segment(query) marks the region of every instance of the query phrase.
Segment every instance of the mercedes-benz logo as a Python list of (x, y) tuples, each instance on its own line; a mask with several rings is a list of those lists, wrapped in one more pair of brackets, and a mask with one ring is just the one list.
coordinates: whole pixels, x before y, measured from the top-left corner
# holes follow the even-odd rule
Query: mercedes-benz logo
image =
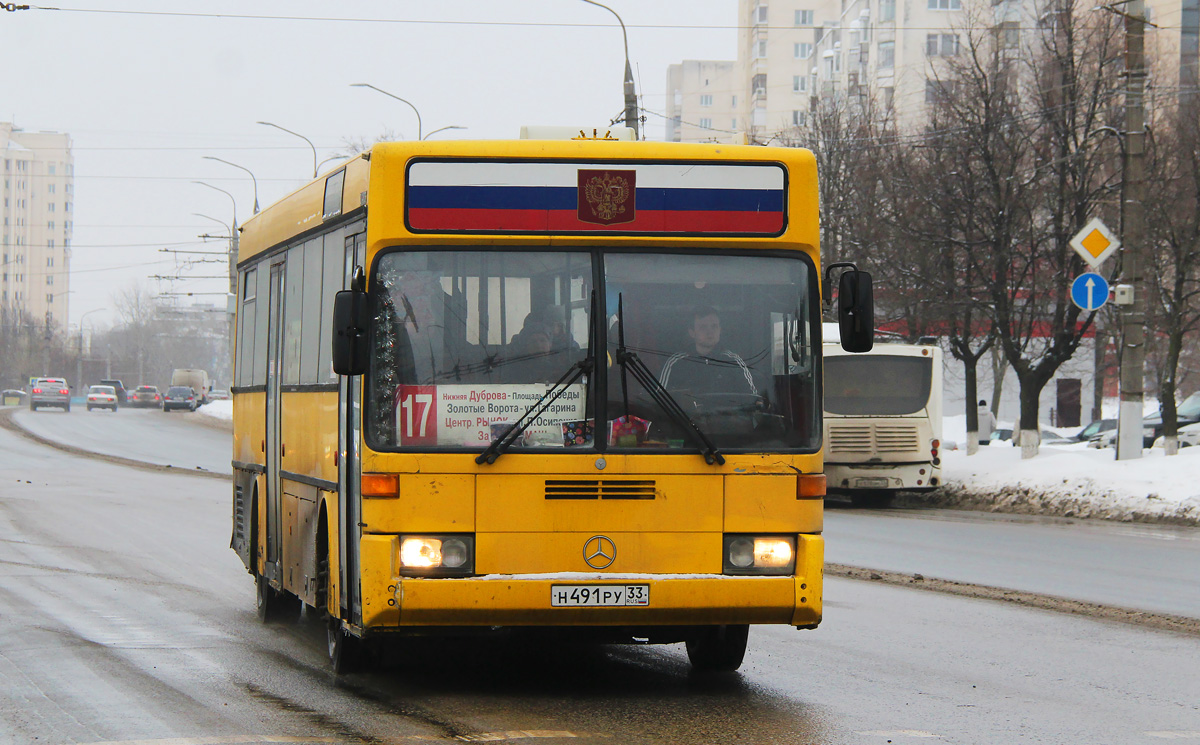
[(597, 535), (588, 539), (585, 543), (583, 553), (585, 561), (591, 568), (600, 570), (607, 568), (615, 561), (616, 553), (615, 543), (608, 537), (601, 535)]

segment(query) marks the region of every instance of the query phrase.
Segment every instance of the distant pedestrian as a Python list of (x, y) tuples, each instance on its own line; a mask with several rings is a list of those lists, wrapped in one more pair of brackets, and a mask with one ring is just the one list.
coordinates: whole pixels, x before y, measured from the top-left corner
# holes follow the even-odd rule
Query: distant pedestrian
[(986, 400), (980, 400), (978, 404), (978, 440), (980, 445), (989, 445), (995, 424), (995, 418), (987, 404)]

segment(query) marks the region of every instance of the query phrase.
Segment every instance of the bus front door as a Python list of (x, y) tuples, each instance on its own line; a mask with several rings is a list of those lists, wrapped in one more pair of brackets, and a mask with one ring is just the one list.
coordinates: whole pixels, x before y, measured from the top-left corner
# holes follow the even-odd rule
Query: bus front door
[(280, 569), (281, 494), (280, 415), (280, 397), (283, 366), (283, 307), (285, 264), (279, 263), (271, 267), (269, 291), (269, 314), (267, 348), (268, 375), (265, 396), (266, 420), (265, 424), (266, 476), (267, 487), (266, 502), (264, 576), (275, 582), (281, 582)]

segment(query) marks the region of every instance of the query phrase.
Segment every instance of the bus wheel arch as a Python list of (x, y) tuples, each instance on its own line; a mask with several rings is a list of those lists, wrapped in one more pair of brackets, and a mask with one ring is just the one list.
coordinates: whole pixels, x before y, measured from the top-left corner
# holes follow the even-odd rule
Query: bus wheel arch
[(686, 642), (687, 655), (694, 669), (699, 672), (732, 672), (737, 670), (743, 661), (747, 645), (749, 625), (745, 624), (732, 624), (699, 628)]

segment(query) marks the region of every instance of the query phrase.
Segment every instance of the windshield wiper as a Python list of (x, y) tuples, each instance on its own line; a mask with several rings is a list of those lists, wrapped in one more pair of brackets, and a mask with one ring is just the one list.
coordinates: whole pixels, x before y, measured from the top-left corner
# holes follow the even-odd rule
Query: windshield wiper
[(626, 372), (631, 373), (663, 411), (699, 443), (702, 454), (707, 464), (724, 465), (725, 458), (709, 438), (687, 414), (677, 401), (644, 364), (635, 352), (629, 351), (625, 345), (623, 313), (623, 298), (618, 295), (618, 346), (616, 358), (622, 369), (622, 384), (626, 416), (629, 416), (628, 393), (625, 377)]
[(581, 377), (595, 367), (594, 346), (595, 291), (592, 295), (592, 318), (589, 324), (589, 335), (587, 356), (574, 364), (536, 401), (525, 410), (519, 419), (515, 422), (497, 439), (493, 440), (487, 448), (475, 458), (475, 463), (480, 464), (493, 464), (499, 456), (509, 449), (519, 436)]

